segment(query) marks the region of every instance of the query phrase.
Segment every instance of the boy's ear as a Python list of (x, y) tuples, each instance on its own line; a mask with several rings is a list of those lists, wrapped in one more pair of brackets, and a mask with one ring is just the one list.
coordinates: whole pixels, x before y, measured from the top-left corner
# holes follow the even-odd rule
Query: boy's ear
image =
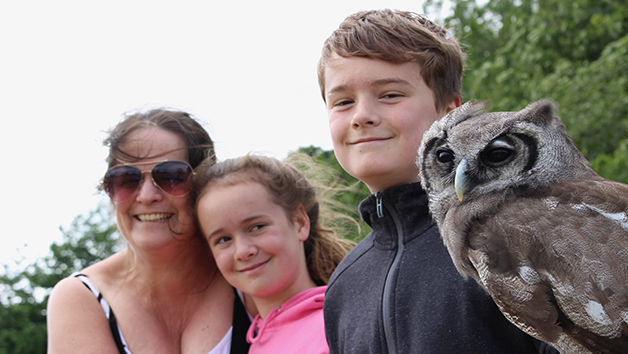
[(449, 104), (446, 109), (446, 113), (450, 112), (451, 111), (456, 108), (460, 107), (462, 103), (461, 96), (459, 95), (457, 95)]
[(296, 212), (295, 219), (295, 225), (296, 225), (299, 238), (299, 241), (304, 242), (309, 237), (310, 229), (310, 220), (305, 209), (303, 205), (300, 205)]

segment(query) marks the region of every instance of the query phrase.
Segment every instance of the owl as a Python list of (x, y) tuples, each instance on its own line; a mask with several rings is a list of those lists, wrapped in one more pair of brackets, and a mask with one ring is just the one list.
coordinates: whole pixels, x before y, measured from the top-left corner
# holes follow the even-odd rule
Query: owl
[(575, 145), (558, 115), (556, 103), (548, 100), (542, 100), (531, 104), (521, 111), (485, 113), (486, 103), (469, 102), (434, 123), (424, 135), (417, 159), (422, 184), (428, 195), (430, 212), (437, 223), (445, 245), (457, 269), (463, 276), (473, 278), (488, 292), (507, 319), (530, 335), (553, 345), (562, 353), (628, 353), (628, 185), (605, 179), (598, 175)]

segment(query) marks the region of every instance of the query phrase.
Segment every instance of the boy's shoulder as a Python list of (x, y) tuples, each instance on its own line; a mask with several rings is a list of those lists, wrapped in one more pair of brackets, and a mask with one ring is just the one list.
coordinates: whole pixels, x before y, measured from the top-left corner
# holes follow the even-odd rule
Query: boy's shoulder
[(374, 246), (373, 239), (373, 233), (371, 232), (352, 249), (343, 259), (339, 264), (333, 273), (330, 279), (329, 283), (329, 287), (331, 287), (337, 278), (341, 277), (346, 270), (353, 264), (370, 250)]

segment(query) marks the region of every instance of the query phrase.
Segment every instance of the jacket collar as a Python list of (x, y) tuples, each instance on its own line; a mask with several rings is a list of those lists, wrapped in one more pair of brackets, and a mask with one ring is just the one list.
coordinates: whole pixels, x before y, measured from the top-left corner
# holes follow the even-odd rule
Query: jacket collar
[(375, 244), (385, 248), (396, 247), (400, 233), (404, 244), (419, 236), (435, 225), (429, 213), (427, 196), (420, 183), (416, 182), (393, 187), (371, 195), (364, 200), (359, 207), (362, 218), (373, 230)]

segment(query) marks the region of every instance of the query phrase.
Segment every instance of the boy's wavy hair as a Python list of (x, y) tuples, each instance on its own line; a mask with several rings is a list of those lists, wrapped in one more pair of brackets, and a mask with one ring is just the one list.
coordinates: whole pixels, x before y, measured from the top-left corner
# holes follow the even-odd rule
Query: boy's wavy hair
[(334, 54), (343, 57), (361, 57), (379, 59), (393, 63), (415, 62), (420, 66), (422, 78), (434, 93), (436, 109), (445, 109), (452, 100), (461, 95), (461, 88), (465, 56), (457, 40), (448, 34), (446, 29), (432, 22), (424, 16), (411, 12), (384, 9), (358, 12), (347, 17), (325, 42), (318, 65), (318, 82), (325, 101), (325, 71)]
[(258, 183), (264, 186), (275, 203), (283, 208), (290, 220), (294, 219), (294, 211), (298, 209), (299, 205), (303, 205), (310, 220), (310, 229), (309, 236), (304, 244), (307, 265), (310, 276), (318, 286), (328, 284), (333, 271), (354, 244), (350, 241), (338, 237), (334, 227), (339, 225), (338, 220), (350, 220), (347, 215), (333, 210), (331, 198), (319, 198), (317, 193), (327, 181), (321, 181), (321, 188), (315, 187), (306, 176), (311, 177), (315, 171), (322, 171), (314, 166), (313, 160), (304, 154), (294, 153), (283, 162), (275, 158), (250, 154), (245, 156), (231, 159), (215, 164), (210, 161), (201, 163), (195, 172), (193, 192), (197, 210), (199, 200), (212, 185), (234, 185), (250, 182)]

